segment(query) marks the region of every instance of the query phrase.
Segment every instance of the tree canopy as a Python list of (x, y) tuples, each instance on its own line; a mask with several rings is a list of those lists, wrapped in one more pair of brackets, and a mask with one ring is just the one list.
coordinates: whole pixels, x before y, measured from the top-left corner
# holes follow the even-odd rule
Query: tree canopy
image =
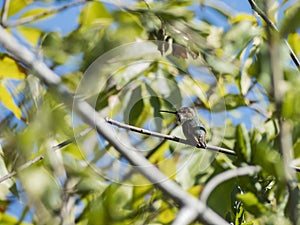
[[(0, 31), (0, 216), (1, 224), (184, 224), (299, 224), (300, 120), (299, 62), (300, 46), (300, 1), (257, 0), (239, 1), (183, 0), (147, 1), (37, 0), (2, 0), (1, 4)], [(163, 114), (161, 110), (176, 111), (184, 106), (193, 108), (206, 131), (207, 149), (198, 148), (184, 140), (184, 133), (174, 114)]]

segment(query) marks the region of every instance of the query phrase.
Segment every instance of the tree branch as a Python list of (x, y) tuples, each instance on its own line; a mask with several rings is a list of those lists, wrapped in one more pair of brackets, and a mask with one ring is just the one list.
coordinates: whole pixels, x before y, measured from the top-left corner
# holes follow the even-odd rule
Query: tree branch
[[(289, 193), (288, 206), (291, 210), (289, 216), (293, 224), (298, 224), (298, 216), (299, 214), (297, 205), (299, 204), (299, 190), (298, 186), (295, 182), (296, 178), (296, 172), (290, 168), (294, 158), (292, 149), (293, 149), (291, 130), (291, 127), (288, 121), (283, 121), (282, 117), (283, 101), (286, 91), (286, 89), (281, 87), (285, 83), (282, 65), (278, 56), (280, 56), (280, 51), (279, 44), (280, 42), (278, 32), (276, 34), (272, 33), (270, 27), (267, 25), (266, 30), (268, 42), (268, 51), (270, 59), (270, 64), (269, 62), (272, 87), (272, 95), (276, 108), (275, 115), (278, 121), (280, 130), (278, 139), (279, 141), (279, 150), (282, 156), (283, 162), (283, 169), (284, 175), (283, 181), (287, 188)], [(264, 9), (267, 16), (268, 10), (268, 5), (269, 1), (266, 0)]]
[(10, 2), (10, 0), (4, 0), (3, 5), (3, 7), (1, 13), (1, 19), (0, 23), (2, 24), (6, 24), (7, 20), (8, 9)]
[[(198, 147), (187, 140), (174, 136), (160, 133), (148, 130), (130, 125), (119, 122), (107, 117), (105, 118), (106, 122), (107, 122), (113, 125), (135, 132), (147, 135), (165, 139), (180, 143), (188, 145), (195, 147)], [(207, 145), (206, 149), (223, 153), (231, 155), (236, 155), (236, 153), (234, 151), (216, 146), (208, 145)]]
[(261, 167), (259, 166), (245, 166), (247, 167), (242, 167), (234, 169), (228, 170), (217, 175), (210, 180), (204, 187), (202, 191), (200, 196), (200, 200), (206, 204), (208, 199), (208, 198), (213, 190), (220, 184), (235, 177), (248, 175), (251, 176), (257, 173), (261, 170)]
[(79, 0), (77, 1), (68, 3), (68, 4), (52, 9), (49, 10), (38, 14), (22, 18), (11, 22), (7, 22), (6, 20), (2, 20), (2, 23), (4, 27), (12, 27), (21, 25), (35, 21), (49, 15), (54, 14), (67, 9), (74, 6), (82, 4), (87, 2), (87, 0)]
[[(253, 10), (265, 21), (268, 26), (279, 33), (277, 28), (275, 24), (270, 20), (264, 11), (260, 9), (257, 5), (254, 0), (248, 0), (249, 3), (252, 9)], [(299, 71), (300, 69), (300, 62), (297, 57), (293, 50), (292, 49), (289, 44), (286, 40), (284, 40), (286, 45), (287, 46), (290, 53), (291, 58), (298, 69)]]
[(191, 223), (197, 218), (197, 214), (195, 214), (193, 210), (192, 210), (188, 207), (184, 206), (186, 207), (181, 208), (177, 215), (175, 220), (173, 221), (172, 225), (187, 225)]
[[(29, 161), (24, 164), (17, 169), (0, 178), (0, 183), (4, 182), (5, 180), (9, 179), (14, 176), (19, 172), (27, 168), (40, 161), (44, 159), (44, 155), (40, 155)], [(89, 127), (83, 131), (75, 138), (72, 138), (58, 144), (58, 145), (51, 147), (52, 152), (53, 151), (56, 151), (63, 148), (64, 147), (75, 141), (75, 139), (84, 136), (93, 129)]]
[(186, 192), (175, 182), (170, 179), (165, 175), (156, 167), (152, 164), (138, 151), (130, 151), (120, 143), (115, 140), (114, 133), (112, 129), (103, 118), (99, 116), (95, 110), (85, 101), (78, 99), (73, 99), (71, 95), (61, 83), (61, 79), (31, 52), (10, 35), (0, 26), (0, 43), (9, 53), (13, 55), (30, 68), (34, 70), (36, 75), (42, 79), (49, 87), (54, 89), (59, 94), (66, 105), (70, 107), (70, 103), (74, 100), (73, 104), (73, 108), (82, 119), (92, 127), (95, 127), (98, 133), (104, 137), (113, 147), (133, 165), (138, 167), (139, 171), (150, 181), (158, 187), (162, 191), (181, 206), (186, 206), (197, 213), (200, 221), (206, 224), (223, 225), (229, 225), (225, 220), (196, 198)]

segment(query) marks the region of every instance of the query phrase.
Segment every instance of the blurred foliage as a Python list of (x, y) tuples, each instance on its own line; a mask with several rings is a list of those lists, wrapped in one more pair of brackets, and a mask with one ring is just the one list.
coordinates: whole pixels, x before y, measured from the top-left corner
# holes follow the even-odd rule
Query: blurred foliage
[[(103, 117), (108, 116), (129, 124), (159, 132), (182, 136), (181, 128), (175, 124), (176, 118), (173, 114), (160, 114), (159, 109), (175, 110), (183, 106), (193, 106), (198, 110), (199, 118), (207, 127), (209, 144), (232, 149), (237, 153), (236, 157), (199, 150), (180, 144), (115, 128), (116, 138), (125, 145), (131, 144), (162, 171), (197, 198), (207, 182), (224, 171), (246, 165), (259, 165), (262, 169), (259, 174), (232, 179), (219, 185), (210, 195), (207, 205), (232, 224), (297, 224), (295, 214), (299, 213), (299, 174), (294, 177), (294, 186), (289, 186), (280, 151), (279, 124), (283, 121), (289, 125), (286, 134), (290, 142), (286, 147), (296, 159), (300, 157), (300, 111), (299, 72), (290, 59), (285, 45), (278, 41), (279, 52), (278, 61), (283, 70), (282, 90), (274, 90), (271, 74), (269, 46), (264, 22), (251, 13), (239, 13), (230, 8), (226, 8), (223, 1), (194, 1), (190, 0), (162, 1), (136, 1), (126, 6), (108, 4), (97, 1), (65, 1), (43, 0), (8, 0), (7, 8), (1, 10), (1, 24), (22, 43), (37, 53), (51, 69), (61, 76), (63, 84), (77, 97), (86, 99)], [(88, 127), (72, 111), (71, 105), (64, 105), (57, 93), (33, 76), (33, 71), (1, 49), (0, 58), (0, 131), (1, 140), (0, 157), (1, 177), (43, 154), (43, 159), (0, 184), (0, 224), (171, 224), (180, 207), (147, 180), (133, 167), (104, 139), (93, 131), (80, 135)], [(295, 53), (299, 56), (300, 50), (299, 39), (299, 2), (279, 1), (271, 0), (268, 16), (279, 28), (279, 36), (286, 39)], [(52, 147), (75, 136), (76, 141), (59, 150), (53, 151)], [(274, 91), (283, 93), (280, 109), (274, 98)], [(258, 6), (265, 7), (264, 1), (257, 1)]]

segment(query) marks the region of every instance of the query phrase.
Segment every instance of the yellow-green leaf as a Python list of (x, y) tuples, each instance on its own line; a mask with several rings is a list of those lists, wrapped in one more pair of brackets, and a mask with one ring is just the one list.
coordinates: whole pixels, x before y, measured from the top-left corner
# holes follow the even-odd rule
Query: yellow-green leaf
[(294, 32), (295, 33), (290, 33), (288, 36), (288, 41), (291, 47), (297, 56), (298, 55), (300, 54), (300, 35), (298, 33)]
[(102, 24), (106, 25), (111, 23), (111, 16), (101, 2), (90, 2), (89, 4), (85, 5), (85, 6), (82, 11), (79, 18), (79, 23), (84, 26), (90, 26), (94, 24)]
[(251, 23), (256, 23), (257, 21), (255, 17), (255, 16), (248, 14), (240, 13), (242, 14), (239, 14), (229, 20), (232, 23), (236, 23), (247, 20), (248, 21), (253, 22)]
[(39, 30), (35, 28), (25, 27), (19, 27), (18, 30), (24, 37), (32, 46), (36, 46), (40, 37), (42, 32)]
[(19, 119), (21, 119), (22, 115), (21, 109), (16, 105), (14, 101), (12, 96), (7, 89), (1, 82), (0, 85), (0, 100), (4, 106), (8, 109)]
[(265, 206), (261, 203), (259, 201), (257, 197), (253, 193), (249, 192), (248, 193), (242, 194), (237, 194), (236, 198), (243, 202), (242, 203), (245, 209), (255, 215), (260, 215), (266, 212), (266, 210)]
[[(43, 8), (33, 8), (35, 9), (31, 9), (27, 11), (20, 16), (20, 18), (24, 18), (33, 16), (33, 17), (38, 15), (41, 14), (45, 13), (45, 12), (49, 11), (49, 9)], [(45, 19), (43, 18), (48, 17), (54, 14), (44, 14), (46, 15), (38, 18), (39, 19)]]
[(0, 58), (0, 80), (4, 78), (20, 79), (24, 79), (25, 77), (25, 73), (24, 69), (20, 66), (19, 66), (17, 62), (9, 57), (5, 56), (2, 58)]
[(167, 209), (163, 211), (159, 214), (158, 218), (159, 222), (163, 223), (164, 224), (168, 224), (172, 222), (175, 218), (175, 214), (171, 209)]
[(10, 4), (8, 8), (8, 17), (13, 15), (15, 14), (24, 8), (28, 5), (34, 1), (32, 0), (12, 0), (14, 1), (10, 1)]

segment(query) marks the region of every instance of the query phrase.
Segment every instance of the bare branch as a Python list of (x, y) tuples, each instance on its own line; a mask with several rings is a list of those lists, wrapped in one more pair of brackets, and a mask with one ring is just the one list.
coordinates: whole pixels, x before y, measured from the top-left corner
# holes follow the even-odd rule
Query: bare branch
[[(250, 4), (252, 9), (261, 17), (262, 17), (264, 21), (265, 21), (267, 25), (273, 29), (278, 32), (278, 30), (276, 26), (268, 17), (265, 12), (258, 7), (254, 0), (248, 0), (249, 4)], [(300, 62), (297, 57), (293, 50), (292, 49), (289, 44), (286, 40), (284, 40), (286, 45), (287, 46), (290, 53), (290, 55), (294, 63), (298, 69), (299, 71), (300, 69)]]
[[(147, 160), (140, 152), (134, 151), (130, 151), (120, 143), (115, 140), (114, 133), (112, 129), (103, 118), (99, 116), (95, 110), (85, 101), (78, 99), (74, 99), (73, 106), (79, 116), (92, 127), (95, 127), (98, 133), (104, 137), (113, 147), (133, 165), (138, 167), (139, 171), (150, 181), (158, 187), (162, 191), (180, 205), (189, 207), (197, 213), (200, 221), (206, 224), (223, 225), (229, 225), (225, 220), (196, 198), (186, 192), (175, 182), (170, 179), (165, 175), (156, 167)], [(31, 52), (10, 35), (0, 26), (0, 45), (4, 47), (8, 52), (20, 60), (30, 68), (34, 70), (36, 75), (42, 79), (52, 88), (58, 92), (67, 106), (71, 107), (72, 97), (61, 83), (61, 79)]]
[(10, 2), (10, 0), (4, 0), (3, 7), (1, 13), (1, 21), (0, 21), (2, 25), (6, 24), (7, 20), (8, 9)]
[(208, 182), (204, 187), (201, 193), (200, 198), (201, 201), (206, 204), (208, 198), (213, 190), (220, 184), (235, 177), (248, 175), (251, 176), (257, 173), (261, 170), (261, 167), (259, 166), (245, 166), (247, 167), (242, 167), (234, 169), (228, 170), (224, 172), (217, 175)]
[(185, 207), (181, 208), (177, 215), (176, 219), (173, 221), (172, 225), (187, 225), (191, 223), (197, 218), (197, 214), (190, 208), (188, 207)]
[[(169, 140), (176, 142), (181, 143), (195, 147), (197, 147), (197, 146), (187, 140), (174, 136), (160, 133), (148, 130), (130, 125), (119, 122), (107, 117), (104, 119), (109, 123), (128, 130), (139, 133), (152, 136)], [(207, 145), (206, 149), (223, 153), (231, 155), (236, 155), (236, 153), (234, 151), (216, 146), (208, 145)]]
[[(44, 156), (42, 155), (40, 156), (38, 156), (31, 160), (27, 162), (21, 166), (16, 170), (11, 172), (4, 176), (0, 178), (0, 183), (4, 182), (5, 180), (9, 179), (14, 176), (19, 172), (27, 168), (40, 161), (44, 159)], [(75, 138), (72, 138), (58, 144), (58, 145), (51, 147), (52, 152), (53, 151), (56, 151), (63, 148), (64, 147), (71, 143), (75, 141)], [(79, 138), (85, 135), (93, 129), (89, 127), (80, 133), (76, 138)]]
[(25, 170), (23, 169), (27, 168), (43, 159), (45, 157), (41, 156), (39, 156), (29, 161), (24, 164), (19, 168), (18, 169), (18, 170), (12, 172), (0, 178), (0, 183), (1, 183), (9, 179), (14, 176), (20, 171)]
[(71, 7), (79, 5), (87, 2), (87, 0), (79, 0), (77, 1), (68, 3), (68, 4), (52, 9), (49, 10), (38, 14), (22, 18), (11, 22), (3, 21), (2, 21), (4, 26), (7, 27), (12, 27), (21, 25), (35, 21), (49, 15), (54, 14), (67, 9)]

